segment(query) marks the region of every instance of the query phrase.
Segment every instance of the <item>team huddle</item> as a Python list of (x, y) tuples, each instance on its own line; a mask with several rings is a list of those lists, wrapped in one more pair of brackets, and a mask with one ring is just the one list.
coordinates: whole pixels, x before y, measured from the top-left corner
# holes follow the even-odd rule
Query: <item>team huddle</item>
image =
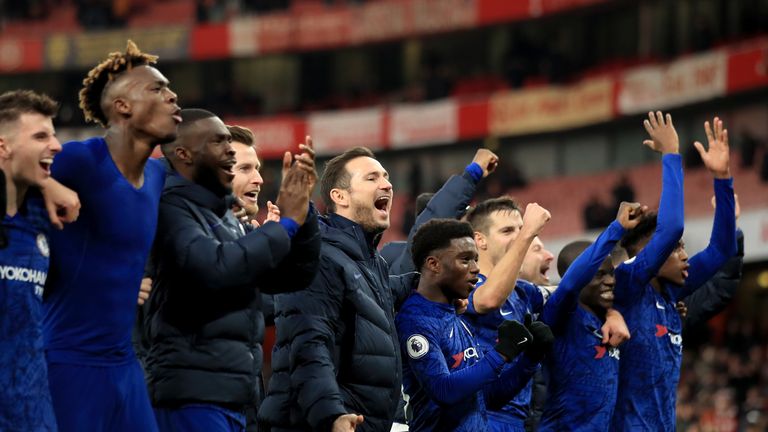
[[(538, 237), (553, 215), (535, 202), (523, 208), (506, 195), (471, 205), (478, 184), (494, 172), (500, 158), (481, 148), (463, 172), (451, 177), (438, 192), (423, 197), (407, 241), (378, 246), (381, 233), (389, 227), (394, 192), (387, 171), (368, 148), (352, 148), (328, 161), (318, 177), (311, 138), (284, 155), (278, 196), (259, 222), (257, 200), (263, 181), (252, 131), (224, 123), (215, 113), (199, 108), (180, 109), (169, 82), (154, 65), (158, 57), (143, 53), (129, 40), (126, 51), (113, 53), (88, 73), (79, 99), (85, 118), (105, 128), (104, 136), (59, 145), (53, 125), (58, 103), (30, 89), (0, 94), (0, 163), (5, 210), (0, 247), (0, 425), (2, 431), (516, 431), (674, 431), (676, 390), (680, 375), (684, 325), (679, 301), (695, 307), (720, 268), (738, 256), (737, 206), (729, 166), (728, 132), (717, 117), (703, 125), (708, 144), (693, 143), (713, 178), (715, 216), (709, 246), (689, 258), (681, 239), (684, 227), (683, 174), (679, 140), (670, 115), (652, 111), (643, 123), (649, 138), (642, 143), (661, 155), (662, 175), (658, 212), (638, 203), (622, 203), (614, 221), (594, 240), (567, 244), (556, 259), (561, 282), (552, 287), (546, 274), (555, 258)], [(265, 323), (274, 323), (276, 335), (268, 384), (263, 377)], [(320, 214), (310, 199), (317, 181), (327, 214)], [(163, 158), (150, 157), (158, 146)]]

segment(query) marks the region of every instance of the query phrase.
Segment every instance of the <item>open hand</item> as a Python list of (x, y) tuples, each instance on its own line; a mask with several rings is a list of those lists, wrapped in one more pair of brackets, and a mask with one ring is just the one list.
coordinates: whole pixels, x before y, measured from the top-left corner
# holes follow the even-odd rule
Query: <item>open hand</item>
[(674, 154), (679, 153), (679, 138), (672, 122), (671, 114), (663, 115), (661, 111), (657, 111), (656, 113), (648, 112), (648, 119), (643, 122), (645, 128), (651, 138), (650, 140), (644, 140), (643, 144), (655, 151), (665, 154)]
[(708, 148), (706, 151), (703, 144), (698, 141), (694, 142), (695, 147), (699, 153), (704, 164), (707, 168), (714, 176), (715, 178), (724, 179), (730, 178), (729, 159), (729, 146), (727, 129), (723, 129), (723, 122), (716, 116), (713, 121), (714, 130), (708, 121), (704, 122), (704, 127), (708, 142)]

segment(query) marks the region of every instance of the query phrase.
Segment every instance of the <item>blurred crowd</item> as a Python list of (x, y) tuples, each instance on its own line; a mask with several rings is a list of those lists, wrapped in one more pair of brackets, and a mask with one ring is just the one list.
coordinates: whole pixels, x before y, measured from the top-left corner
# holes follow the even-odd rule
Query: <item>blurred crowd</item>
[(766, 331), (757, 331), (752, 323), (735, 320), (729, 324), (723, 341), (708, 343), (694, 349), (687, 350), (684, 354), (677, 404), (677, 430), (681, 432), (756, 432), (768, 430), (768, 342)]

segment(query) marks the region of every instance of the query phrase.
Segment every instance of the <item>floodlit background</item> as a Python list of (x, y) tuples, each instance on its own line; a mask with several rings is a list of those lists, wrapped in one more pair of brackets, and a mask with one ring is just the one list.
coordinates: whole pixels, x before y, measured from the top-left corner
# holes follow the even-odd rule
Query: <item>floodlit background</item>
[(642, 116), (653, 108), (672, 112), (685, 156), (686, 244), (691, 253), (706, 246), (711, 226), (711, 181), (691, 143), (705, 138), (702, 123), (716, 114), (724, 119), (732, 140), (732, 166), (742, 211), (738, 224), (747, 238), (743, 282), (732, 306), (687, 341), (678, 405), (679, 431), (768, 431), (768, 313), (768, 219), (768, 1), (764, 0), (203, 0), (0, 0), (0, 91), (23, 88), (46, 92), (63, 104), (56, 125), (62, 141), (101, 133), (84, 123), (76, 98), (84, 74), (111, 51), (124, 50), (126, 39), (132, 38), (143, 51), (160, 55), (158, 68), (168, 77), (182, 107), (213, 110), (228, 123), (249, 126), (256, 134), (266, 182), (260, 200), (274, 199), (279, 181), (278, 156), (310, 134), (322, 159), (359, 144), (375, 150), (393, 179), (396, 194), (391, 226), (381, 243), (405, 238), (414, 219), (413, 199), (421, 192), (434, 191), (452, 174), (461, 172), (480, 145), (494, 150), (502, 159), (498, 171), (483, 183), (478, 199), (509, 193), (523, 204), (535, 201), (552, 211), (553, 217), (542, 238), (555, 255), (568, 240), (594, 235), (614, 217), (617, 200), (634, 199), (655, 207), (660, 189), (659, 157), (643, 148)]

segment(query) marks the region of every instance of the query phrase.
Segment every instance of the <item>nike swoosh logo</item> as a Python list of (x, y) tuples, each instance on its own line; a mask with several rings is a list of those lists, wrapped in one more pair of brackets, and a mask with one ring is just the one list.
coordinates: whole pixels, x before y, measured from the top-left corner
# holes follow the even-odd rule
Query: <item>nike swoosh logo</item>
[(356, 280), (362, 277), (363, 276), (359, 273), (355, 274), (354, 273), (354, 277)]
[(524, 339), (520, 342), (517, 344), (519, 345), (527, 342), (528, 340), (527, 336), (526, 338), (525, 336)]
[(662, 305), (658, 303), (660, 302), (656, 301), (656, 308), (658, 309), (665, 310), (665, 307)]
[(503, 316), (507, 316), (515, 312), (513, 311), (505, 311), (502, 309), (500, 309), (500, 314)]

